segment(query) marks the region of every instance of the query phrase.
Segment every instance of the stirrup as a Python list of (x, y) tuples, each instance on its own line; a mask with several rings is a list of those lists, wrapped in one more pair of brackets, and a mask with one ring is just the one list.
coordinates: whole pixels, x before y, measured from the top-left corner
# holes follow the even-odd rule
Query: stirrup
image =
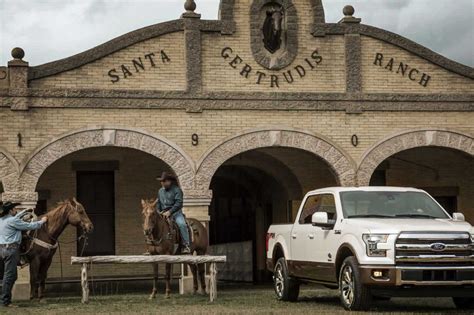
[(191, 250), (190, 246), (184, 246), (182, 250), (181, 249), (181, 254), (185, 255), (189, 255), (191, 254)]

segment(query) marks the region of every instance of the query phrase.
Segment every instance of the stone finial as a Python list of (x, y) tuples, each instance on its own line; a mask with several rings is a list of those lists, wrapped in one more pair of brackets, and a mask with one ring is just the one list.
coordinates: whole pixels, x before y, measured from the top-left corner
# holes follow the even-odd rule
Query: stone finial
[(361, 21), (361, 19), (360, 18), (356, 18), (353, 16), (355, 12), (355, 10), (353, 6), (351, 5), (346, 5), (343, 9), (344, 18), (343, 18), (338, 22), (341, 23), (360, 23)]
[(11, 52), (11, 56), (16, 60), (22, 60), (24, 58), (25, 54), (25, 53), (23, 49), (19, 47), (14, 47)]
[(181, 17), (184, 18), (200, 18), (201, 16), (200, 14), (196, 13), (195, 12), (197, 6), (194, 0), (186, 0), (184, 6), (186, 12), (183, 13)]
[(194, 0), (186, 0), (184, 6), (185, 9), (187, 13), (194, 13), (194, 10), (195, 12), (197, 6)]
[(346, 17), (352, 17), (354, 15), (355, 11), (354, 7), (351, 5), (346, 5), (343, 9), (343, 13), (345, 16)]

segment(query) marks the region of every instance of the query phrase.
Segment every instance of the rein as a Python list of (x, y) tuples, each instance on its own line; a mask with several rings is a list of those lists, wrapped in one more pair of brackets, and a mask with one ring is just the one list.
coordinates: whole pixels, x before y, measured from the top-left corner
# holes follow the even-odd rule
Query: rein
[[(49, 250), (50, 251), (56, 249), (60, 246), (60, 242), (49, 234), (47, 231), (45, 231), (47, 236), (49, 239), (54, 241), (54, 244), (51, 244), (38, 238), (37, 239), (38, 230), (35, 230), (33, 236), (28, 238), (32, 241), (31, 242), (30, 245), (28, 249), (25, 253), (21, 253), (21, 255), (27, 255), (32, 249), (34, 244)], [(66, 242), (62, 242), (62, 244), (69, 244), (77, 242), (82, 240), (83, 239), (85, 240), (81, 251), (81, 255), (79, 256), (82, 256), (84, 250), (88, 239), (87, 234), (83, 231), (81, 235), (74, 240), (72, 241)], [(77, 211), (78, 207), (77, 204), (73, 211)]]
[[(173, 240), (172, 234), (173, 233), (169, 232), (166, 238), (162, 236), (159, 240), (155, 240), (153, 234), (153, 232), (150, 236), (145, 234), (146, 236), (146, 240), (145, 240), (147, 245), (158, 246), (165, 241), (169, 240)], [(165, 217), (164, 219), (166, 224), (169, 226), (171, 232), (171, 230), (170, 223)], [(154, 229), (155, 229), (157, 225), (158, 222), (155, 222), (153, 230)], [(162, 219), (163, 217), (160, 213), (157, 213)]]

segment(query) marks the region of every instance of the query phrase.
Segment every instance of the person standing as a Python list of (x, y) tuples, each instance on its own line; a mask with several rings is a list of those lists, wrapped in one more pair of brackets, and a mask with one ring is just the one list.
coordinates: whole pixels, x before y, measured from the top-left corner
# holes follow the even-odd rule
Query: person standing
[(22, 231), (33, 230), (39, 229), (47, 221), (47, 217), (44, 217), (39, 221), (29, 223), (22, 220), (21, 216), (25, 211), (18, 212), (19, 203), (6, 202), (0, 205), (0, 263), (2, 264), (4, 272), (3, 277), (1, 303), (6, 307), (14, 307), (11, 302), (12, 296), (12, 291), (14, 284), (17, 279), (17, 267), (20, 257), (19, 249), (22, 238)]
[(182, 209), (183, 205), (183, 192), (179, 186), (176, 176), (166, 172), (163, 172), (161, 176), (156, 179), (161, 182), (162, 188), (159, 190), (158, 195), (157, 211), (168, 218), (171, 218), (177, 225), (181, 235), (183, 248), (181, 252), (183, 254), (191, 254), (190, 243), (190, 239), (188, 229)]

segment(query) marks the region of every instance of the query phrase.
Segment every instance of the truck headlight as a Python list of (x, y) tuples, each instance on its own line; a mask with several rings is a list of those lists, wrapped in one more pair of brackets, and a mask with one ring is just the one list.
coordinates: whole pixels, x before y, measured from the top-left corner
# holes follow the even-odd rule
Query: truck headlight
[(363, 234), (362, 239), (363, 237), (363, 240), (366, 245), (367, 256), (372, 257), (386, 257), (386, 254), (387, 250), (385, 249), (379, 249), (378, 246), (379, 243), (387, 243), (387, 242), (389, 235), (387, 234)]

